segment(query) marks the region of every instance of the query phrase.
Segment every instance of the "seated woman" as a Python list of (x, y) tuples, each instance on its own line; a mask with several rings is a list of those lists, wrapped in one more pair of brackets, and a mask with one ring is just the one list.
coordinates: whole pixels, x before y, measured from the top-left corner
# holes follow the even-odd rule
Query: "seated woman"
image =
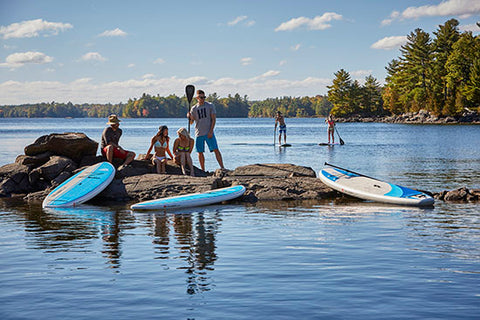
[(169, 141), (168, 130), (167, 126), (160, 126), (159, 130), (155, 136), (151, 140), (151, 144), (147, 152), (147, 158), (149, 157), (152, 150), (154, 148), (155, 153), (152, 159), (153, 164), (156, 165), (157, 173), (162, 174), (166, 173), (166, 164), (167, 160), (166, 153), (173, 159), (173, 156), (169, 148)]
[(185, 165), (187, 164), (190, 170), (190, 175), (195, 177), (194, 170), (191, 155), (194, 145), (194, 140), (189, 135), (188, 130), (182, 127), (177, 132), (179, 137), (174, 141), (173, 150), (175, 157), (175, 162), (181, 166), (183, 175), (186, 175), (186, 170)]

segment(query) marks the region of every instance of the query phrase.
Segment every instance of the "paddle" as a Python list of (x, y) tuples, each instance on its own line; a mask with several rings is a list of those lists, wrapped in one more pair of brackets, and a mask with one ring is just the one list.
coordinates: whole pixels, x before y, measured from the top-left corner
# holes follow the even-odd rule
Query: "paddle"
[(273, 138), (274, 142), (274, 147), (276, 144), (276, 125), (274, 128), (274, 134)]
[(336, 125), (335, 127), (335, 131), (336, 131), (338, 136), (340, 140), (340, 145), (344, 145), (345, 143), (342, 138), (341, 138), (337, 129), (336, 130)]
[[(186, 95), (188, 103), (188, 112), (190, 112), (190, 107), (193, 96), (195, 91), (195, 87), (192, 85), (187, 85), (185, 91), (186, 89)], [(188, 132), (190, 135), (190, 119), (188, 119)]]
[(363, 174), (353, 171), (337, 166), (326, 162), (324, 162), (324, 166), (325, 165), (339, 169), (347, 172), (355, 174), (359, 176), (362, 176), (368, 178), (378, 180), (375, 178), (373, 178)]

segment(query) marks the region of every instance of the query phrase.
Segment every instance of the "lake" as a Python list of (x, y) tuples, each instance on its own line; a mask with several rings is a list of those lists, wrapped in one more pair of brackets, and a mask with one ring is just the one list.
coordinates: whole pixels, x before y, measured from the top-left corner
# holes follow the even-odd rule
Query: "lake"
[[(228, 204), (194, 208), (173, 213), (155, 212), (140, 213), (129, 210), (130, 203), (109, 203), (102, 206), (86, 204), (72, 209), (43, 210), (40, 203), (26, 203), (18, 199), (0, 199), (0, 319), (11, 319), (305, 319), (477, 319), (480, 312), (480, 205), (471, 203), (436, 203), (434, 208), (424, 209), (385, 205), (359, 201), (341, 201), (263, 202), (255, 204)], [(435, 192), (463, 187), (480, 188), (480, 125), (422, 125), (363, 123), (340, 123), (337, 128), (346, 145), (329, 147), (317, 145), (327, 140), (326, 126), (322, 119), (286, 119), (289, 148), (274, 147), (274, 123), (272, 119), (217, 119), (216, 135), (227, 169), (257, 163), (290, 163), (310, 167), (317, 171), (327, 162), (398, 184)], [(0, 119), (0, 165), (11, 164), (24, 147), (42, 135), (67, 132), (83, 132), (98, 142), (107, 119)], [(186, 119), (122, 119), (122, 146), (139, 154), (147, 151), (150, 140), (160, 125), (169, 125), (171, 137), (175, 137), (177, 128), (188, 125)], [(218, 167), (213, 154), (207, 153), (206, 170), (213, 171)], [(194, 164), (198, 166), (198, 159), (194, 154)]]

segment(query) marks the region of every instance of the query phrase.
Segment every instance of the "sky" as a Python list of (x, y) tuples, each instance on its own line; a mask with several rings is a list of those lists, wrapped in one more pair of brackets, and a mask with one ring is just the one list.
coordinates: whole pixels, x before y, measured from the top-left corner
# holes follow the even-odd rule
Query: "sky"
[(266, 0), (158, 1), (138, 0), (134, 1), (48, 0), (0, 0), (0, 105), (13, 105), (44, 102), (101, 103), (118, 103), (141, 97), (144, 93), (157, 96), (184, 95), (186, 85), (191, 83), (208, 94), (216, 93), (221, 97), (238, 94), (251, 100), (288, 96), (311, 96), (327, 94), (335, 73), (341, 69), (348, 71), (353, 79), (361, 82), (370, 74), (383, 84), (386, 74), (385, 67), (391, 60), (400, 57), (400, 46), (406, 42), (406, 36), (418, 27), (431, 34), (448, 20), (455, 17), (460, 23), (460, 30), (479, 34), (480, 29), (476, 24), (480, 19), (480, 0), (341, 0), (335, 1), (313, 0)]

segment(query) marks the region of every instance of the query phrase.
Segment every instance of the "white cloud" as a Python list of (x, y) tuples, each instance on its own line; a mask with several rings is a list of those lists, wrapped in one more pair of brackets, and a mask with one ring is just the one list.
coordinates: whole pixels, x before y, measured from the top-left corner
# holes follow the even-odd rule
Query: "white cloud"
[(61, 31), (73, 28), (73, 26), (68, 23), (50, 22), (40, 19), (31, 20), (25, 21), (18, 23), (14, 23), (7, 26), (0, 26), (0, 34), (3, 39), (18, 38), (25, 38), (38, 37), (42, 32), (46, 35), (57, 35)]
[(367, 76), (372, 74), (372, 70), (358, 70), (350, 72), (350, 75), (354, 78), (358, 79), (359, 78), (365, 78)]
[(479, 33), (480, 31), (480, 27), (475, 23), (471, 24), (465, 25), (460, 25), (459, 28), (459, 30), (464, 31), (471, 31), (473, 33)]
[(236, 25), (241, 22), (247, 19), (249, 17), (245, 16), (239, 16), (237, 17), (233, 20), (228, 22), (227, 24), (230, 26), (232, 26)]
[(280, 66), (282, 66), (286, 64), (287, 62), (287, 60), (281, 60), (279, 63)]
[(156, 64), (164, 64), (166, 61), (163, 59), (161, 58), (156, 59), (153, 63)]
[(103, 57), (100, 53), (96, 52), (89, 52), (82, 56), (81, 60), (86, 61), (98, 61), (102, 62), (107, 60), (107, 59)]
[(52, 62), (53, 58), (44, 54), (40, 52), (34, 52), (31, 51), (27, 52), (15, 53), (10, 55), (6, 57), (5, 63), (0, 63), (0, 66), (4, 67), (8, 67), (15, 68), (24, 66), (26, 64), (43, 64)]
[(129, 68), (134, 68), (136, 65), (133, 63), (129, 64), (126, 66)]
[(247, 57), (240, 59), (241, 64), (244, 66), (246, 66), (252, 64), (253, 60), (251, 57)]
[(327, 94), (326, 86), (331, 84), (332, 79), (309, 77), (298, 80), (290, 80), (278, 78), (280, 71), (270, 70), (260, 75), (249, 78), (228, 78), (210, 79), (199, 76), (187, 78), (179, 78), (175, 77), (156, 79), (152, 78), (134, 79), (101, 83), (95, 83), (91, 78), (83, 78), (71, 82), (49, 81), (33, 81), (29, 82), (7, 81), (0, 84), (0, 105), (31, 103), (47, 101), (56, 101), (78, 103), (113, 103), (126, 102), (129, 98), (141, 97), (143, 93), (165, 96), (173, 94), (180, 96), (184, 94), (185, 85), (193, 84), (209, 93), (215, 92), (220, 96), (224, 97), (235, 92), (247, 96), (253, 100), (271, 97), (292, 96), (313, 96), (319, 94)]
[(155, 75), (153, 74), (146, 74), (142, 76), (142, 79), (151, 79), (155, 78)]
[(389, 19), (382, 20), (382, 25), (387, 25), (398, 19), (402, 20), (405, 19), (417, 19), (422, 17), (435, 16), (458, 16), (463, 18), (480, 13), (480, 1), (476, 0), (446, 0), (437, 5), (428, 5), (416, 7), (409, 7), (400, 13), (397, 11), (392, 12)]
[(382, 39), (378, 40), (378, 41), (371, 45), (371, 48), (376, 49), (390, 50), (398, 48), (407, 42), (407, 36), (393, 36), (389, 37), (386, 37)]
[(331, 26), (330, 22), (334, 20), (343, 20), (343, 16), (338, 14), (334, 12), (326, 12), (321, 16), (317, 16), (312, 19), (304, 17), (293, 18), (290, 20), (279, 25), (274, 31), (288, 31), (300, 28), (305, 27), (310, 30), (324, 30), (330, 28)]
[(294, 51), (298, 51), (300, 49), (301, 45), (302, 44), (296, 44), (296, 45), (291, 47), (292, 50)]
[(97, 36), (101, 37), (122, 37), (127, 36), (127, 33), (122, 30), (118, 28), (117, 28), (113, 30), (107, 30)]
[(254, 22), (256, 21), (252, 20), (247, 21), (248, 17), (249, 16), (241, 15), (243, 16), (239, 16), (232, 20), (228, 22), (227, 23), (228, 26), (235, 26), (241, 24), (241, 23), (246, 26), (249, 27), (253, 26), (256, 23)]

